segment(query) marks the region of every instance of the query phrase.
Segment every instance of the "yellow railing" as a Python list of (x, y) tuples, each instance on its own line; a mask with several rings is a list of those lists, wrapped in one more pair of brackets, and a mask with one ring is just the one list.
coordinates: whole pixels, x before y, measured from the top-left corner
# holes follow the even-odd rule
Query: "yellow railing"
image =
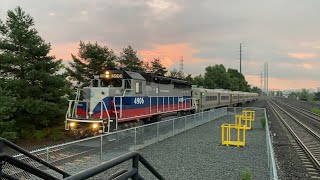
[[(221, 125), (222, 133), (222, 145), (226, 145), (227, 146), (231, 145), (239, 147), (242, 146), (244, 147), (246, 142), (246, 127), (245, 125), (233, 124), (223, 124)], [(234, 129), (235, 129), (237, 133), (237, 138), (236, 140), (232, 140), (231, 135), (231, 130)], [(226, 135), (225, 133), (226, 131)], [(242, 137), (241, 135), (242, 133)]]

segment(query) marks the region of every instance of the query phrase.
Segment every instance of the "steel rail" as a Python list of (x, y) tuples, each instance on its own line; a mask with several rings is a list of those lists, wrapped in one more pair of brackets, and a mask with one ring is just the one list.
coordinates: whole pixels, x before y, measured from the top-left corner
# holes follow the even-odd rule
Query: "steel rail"
[[(310, 158), (317, 168), (320, 169), (320, 163), (317, 159), (312, 153), (309, 149), (298, 136), (293, 130), (287, 123), (284, 119), (271, 103), (269, 103), (270, 106), (288, 130), (297, 142), (302, 148)], [(297, 122), (300, 125), (306, 129), (311, 135), (315, 137), (320, 141), (320, 139), (319, 135), (314, 133), (311, 129), (306, 126), (290, 114), (285, 110), (279, 106), (274, 102), (271, 100), (268, 101), (271, 102), (276, 106), (282, 111)]]

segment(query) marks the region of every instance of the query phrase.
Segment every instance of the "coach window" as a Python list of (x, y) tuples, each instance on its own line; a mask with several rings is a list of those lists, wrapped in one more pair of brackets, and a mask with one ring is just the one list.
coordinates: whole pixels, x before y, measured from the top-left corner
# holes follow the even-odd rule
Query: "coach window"
[(142, 82), (136, 82), (136, 94), (141, 94), (142, 92)]

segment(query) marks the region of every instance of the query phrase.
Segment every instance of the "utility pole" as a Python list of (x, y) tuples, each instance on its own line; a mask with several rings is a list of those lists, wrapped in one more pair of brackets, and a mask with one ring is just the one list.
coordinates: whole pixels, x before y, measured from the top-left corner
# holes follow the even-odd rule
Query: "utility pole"
[(263, 72), (261, 70), (260, 84), (261, 82), (260, 87), (263, 92)]
[(240, 43), (240, 74), (242, 71), (242, 43)]
[(268, 61), (266, 62), (266, 66), (267, 80), (267, 97), (269, 95), (269, 91), (268, 80), (269, 73), (268, 72)]

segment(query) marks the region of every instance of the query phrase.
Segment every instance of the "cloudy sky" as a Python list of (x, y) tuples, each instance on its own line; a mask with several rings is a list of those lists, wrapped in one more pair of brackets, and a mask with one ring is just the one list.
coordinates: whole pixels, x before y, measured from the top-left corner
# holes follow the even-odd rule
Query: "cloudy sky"
[(49, 0), (44, 1), (34, 0), (0, 0), (0, 18), (4, 21), (7, 10), (12, 9), (19, 5), (35, 19), (36, 28), (44, 39), (52, 44), (52, 54), (66, 61), (71, 59), (70, 53), (76, 53), (80, 40), (87, 42), (97, 42), (102, 45), (106, 45), (117, 53), (124, 47), (130, 44), (137, 50), (142, 60), (149, 61), (158, 56), (169, 69), (179, 68), (179, 58), (183, 55), (184, 63), (184, 72), (196, 75), (203, 73), (206, 65), (223, 64), (228, 68), (239, 68), (239, 44), (243, 42), (243, 66), (242, 70), (250, 84), (260, 87), (260, 75), (265, 61), (269, 61), (269, 87), (279, 89), (315, 88), (320, 86), (320, 0), (270, 0), (266, 1), (258, 0), (162, 0)]

